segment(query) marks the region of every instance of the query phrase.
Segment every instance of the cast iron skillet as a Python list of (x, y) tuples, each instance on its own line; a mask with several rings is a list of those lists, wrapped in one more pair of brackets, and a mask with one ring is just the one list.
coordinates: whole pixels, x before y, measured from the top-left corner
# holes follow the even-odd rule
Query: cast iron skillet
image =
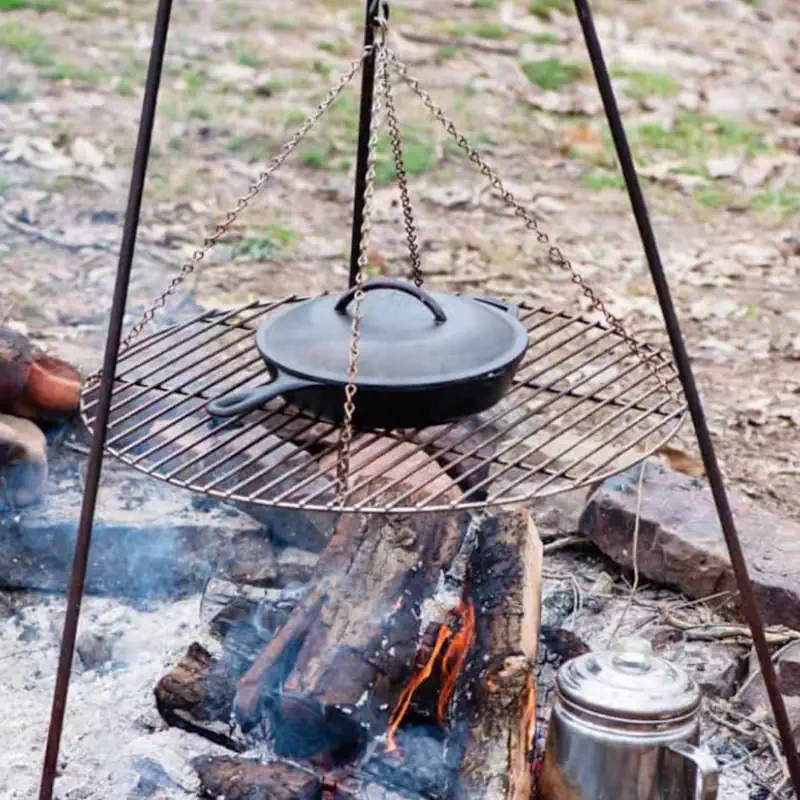
[[(359, 427), (378, 428), (421, 427), (440, 424), (481, 412), (498, 402), (508, 388), (528, 344), (527, 331), (517, 318), (515, 309), (497, 300), (427, 292), (403, 281), (379, 279), (363, 284), (360, 351), (354, 421)], [(338, 297), (324, 296), (301, 302), (259, 326), (255, 338), (273, 380), (263, 387), (222, 396), (207, 404), (210, 415), (228, 417), (254, 410), (280, 395), (292, 404), (323, 419), (335, 422), (342, 420), (351, 333), (350, 305), (356, 291), (352, 289)]]

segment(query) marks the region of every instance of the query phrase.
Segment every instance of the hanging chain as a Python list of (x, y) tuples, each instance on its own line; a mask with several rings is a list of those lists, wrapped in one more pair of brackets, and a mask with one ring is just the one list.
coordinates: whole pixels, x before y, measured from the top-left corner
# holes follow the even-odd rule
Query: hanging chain
[(495, 171), (472, 146), (464, 135), (460, 133), (441, 107), (435, 104), (430, 94), (421, 86), (420, 82), (409, 74), (408, 67), (400, 61), (392, 50), (387, 49), (386, 58), (444, 129), (454, 140), (458, 146), (489, 180), (490, 184), (506, 205), (513, 209), (516, 216), (524, 220), (527, 229), (536, 234), (538, 241), (547, 247), (550, 262), (569, 273), (572, 281), (590, 302), (592, 309), (600, 312), (611, 329), (621, 337), (633, 354), (643, 361), (647, 369), (672, 399), (677, 399), (673, 391), (665, 382), (652, 362), (650, 354), (628, 334), (619, 318), (611, 313), (603, 302), (588, 285), (559, 247), (552, 243), (548, 234), (542, 230), (536, 217), (527, 209), (508, 191)]
[(390, 140), (394, 158), (396, 179), (399, 186), (410, 261), (412, 269), (411, 277), (415, 285), (420, 288), (423, 284), (423, 277), (414, 216), (411, 204), (402, 147), (402, 142), (393, 99), (389, 70), (384, 68), (382, 85), (386, 107), (387, 121), (390, 134)]
[[(124, 353), (152, 320), (158, 310), (164, 308), (168, 299), (197, 267), (214, 247), (229, 231), (249, 204), (260, 192), (334, 102), (359, 71), (365, 58), (371, 53), (373, 47), (366, 47), (360, 58), (352, 62), (347, 72), (342, 75), (313, 113), (309, 115), (303, 125), (282, 147), (280, 152), (273, 158), (268, 166), (249, 187), (247, 194), (239, 198), (235, 206), (226, 213), (224, 221), (216, 225), (214, 232), (205, 238), (202, 246), (194, 251), (190, 260), (183, 264), (178, 275), (170, 281), (166, 289), (141, 316), (124, 338), (119, 347), (119, 354)], [(99, 373), (95, 373), (91, 379), (96, 379)]]
[[(364, 296), (363, 281), (368, 265), (368, 253), (372, 222), (377, 142), (381, 119), (381, 92), (374, 92), (368, 146), (367, 166), (358, 265), (358, 270), (355, 277), (355, 291), (353, 303), (347, 384), (345, 388), (344, 416), (339, 438), (336, 477), (336, 496), (335, 505), (343, 506), (349, 489), (350, 453), (353, 436), (353, 417), (355, 410), (356, 382), (360, 352), (360, 336), (361, 306)], [(380, 29), (375, 46), (375, 76), (380, 85), (384, 78), (386, 68), (385, 25), (385, 20), (378, 25)]]

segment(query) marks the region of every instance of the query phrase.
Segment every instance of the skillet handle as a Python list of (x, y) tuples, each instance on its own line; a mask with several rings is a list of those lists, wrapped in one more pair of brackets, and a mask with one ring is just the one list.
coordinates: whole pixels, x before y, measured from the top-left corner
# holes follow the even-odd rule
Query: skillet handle
[[(447, 316), (439, 303), (429, 294), (420, 288), (404, 282), (391, 279), (375, 279), (362, 284), (362, 291), (366, 292), (378, 289), (391, 289), (405, 293), (414, 297), (424, 304), (432, 313), (437, 323), (443, 323), (447, 321)], [(343, 315), (346, 311), (347, 307), (353, 299), (357, 289), (353, 287), (339, 297), (334, 309)]]
[(251, 411), (260, 407), (269, 401), (286, 392), (302, 390), (317, 386), (320, 384), (307, 380), (285, 375), (279, 373), (269, 384), (256, 388), (239, 391), (229, 395), (225, 395), (209, 402), (206, 407), (210, 415), (218, 417), (231, 417)]

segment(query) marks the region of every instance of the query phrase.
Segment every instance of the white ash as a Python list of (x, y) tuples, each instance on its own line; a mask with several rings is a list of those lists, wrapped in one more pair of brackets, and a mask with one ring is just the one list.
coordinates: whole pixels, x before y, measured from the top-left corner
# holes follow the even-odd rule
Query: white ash
[[(196, 797), (198, 781), (190, 762), (195, 756), (227, 752), (197, 735), (166, 727), (155, 709), (153, 690), (158, 680), (177, 662), (193, 639), (211, 645), (201, 636), (198, 596), (178, 601), (151, 603), (142, 611), (113, 598), (85, 597), (79, 631), (85, 642), (98, 637), (110, 647), (111, 660), (102, 660), (89, 670), (75, 657), (63, 734), (55, 796), (61, 800), (105, 800), (133, 796), (138, 784), (154, 800)], [(4, 710), (4, 723), (0, 730), (0, 796), (6, 800), (27, 800), (37, 795), (57, 664), (65, 604), (64, 599), (40, 595), (0, 593), (0, 701)]]
[(446, 624), (449, 614), (461, 603), (469, 562), (478, 540), (478, 531), (486, 515), (472, 514), (470, 518), (462, 542), (447, 571), (441, 572), (435, 590), (431, 596), (423, 601), (420, 614), (420, 639), (432, 624)]

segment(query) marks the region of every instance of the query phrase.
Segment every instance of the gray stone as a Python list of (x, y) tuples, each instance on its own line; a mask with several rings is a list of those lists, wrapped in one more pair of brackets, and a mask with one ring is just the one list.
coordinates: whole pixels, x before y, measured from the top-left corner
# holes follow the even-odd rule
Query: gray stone
[(93, 632), (85, 632), (79, 635), (76, 644), (76, 651), (83, 667), (87, 669), (96, 669), (112, 661), (113, 653), (113, 648), (112, 643), (108, 638)]
[[(724, 591), (736, 592), (736, 584), (711, 493), (705, 481), (675, 472), (657, 463), (648, 463), (644, 479), (639, 538), (639, 565), (641, 574), (649, 580), (678, 589), (691, 598), (700, 598)], [(800, 617), (800, 524), (773, 514), (739, 492), (728, 492), (761, 615), (767, 624), (782, 624), (795, 628)], [(581, 517), (580, 531), (616, 562), (627, 568), (632, 566), (632, 535), (636, 514), (639, 467), (633, 468), (606, 481), (591, 498)]]
[[(256, 564), (261, 572), (274, 570), (275, 556), (265, 528), (246, 514), (216, 501), (196, 507), (191, 494), (140, 474), (110, 457), (105, 459), (91, 543), (86, 588), (88, 593), (156, 597), (178, 596), (201, 591), (209, 576), (248, 564)], [(65, 448), (51, 447), (47, 496), (41, 505), (0, 517), (0, 587), (64, 591), (68, 583), (73, 558), (82, 496), (84, 457)], [(261, 574), (262, 583), (268, 576)]]

